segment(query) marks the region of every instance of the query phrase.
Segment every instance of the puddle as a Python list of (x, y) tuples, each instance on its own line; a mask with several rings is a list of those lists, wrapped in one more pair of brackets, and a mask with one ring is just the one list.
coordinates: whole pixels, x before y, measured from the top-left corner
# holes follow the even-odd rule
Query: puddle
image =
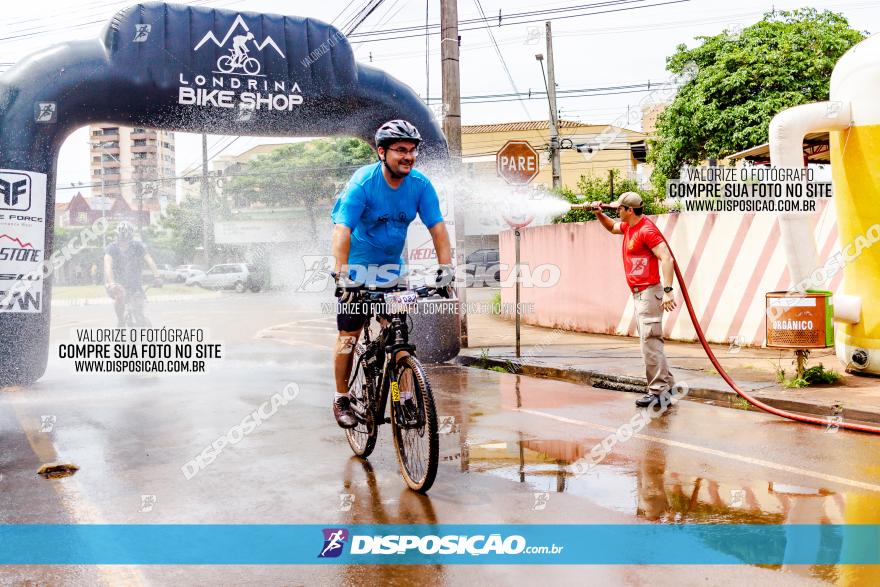
[[(469, 472), (487, 474), (527, 485), (530, 491), (568, 493), (588, 500), (602, 507), (631, 515), (636, 519), (663, 524), (838, 524), (853, 523), (852, 510), (846, 508), (865, 496), (837, 493), (828, 489), (762, 480), (716, 479), (672, 468), (658, 451), (648, 449), (635, 461), (612, 456), (587, 473), (579, 475), (569, 465), (588, 454), (588, 449), (577, 442), (561, 440), (522, 440), (489, 442), (469, 446)], [(850, 566), (799, 567), (794, 572), (824, 581), (835, 582), (850, 571)], [(816, 545), (824, 549), (840, 550), (841, 544)], [(790, 567), (759, 565), (769, 569), (792, 571)], [(708, 544), (718, 551), (727, 552), (725, 544)], [(779, 540), (785, 540), (785, 530), (779, 527)], [(692, 462), (692, 469), (700, 464)]]

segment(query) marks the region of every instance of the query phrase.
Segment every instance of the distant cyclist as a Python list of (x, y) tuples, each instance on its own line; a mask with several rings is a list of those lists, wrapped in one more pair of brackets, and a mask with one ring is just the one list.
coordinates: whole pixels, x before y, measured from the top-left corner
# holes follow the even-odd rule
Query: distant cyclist
[(141, 276), (144, 262), (151, 270), (157, 284), (162, 285), (156, 264), (147, 251), (144, 244), (133, 239), (135, 229), (128, 221), (121, 221), (116, 228), (117, 241), (110, 244), (105, 248), (104, 265), (105, 284), (108, 295), (113, 299), (119, 327), (123, 327), (126, 303), (130, 303), (135, 318), (139, 325), (144, 323), (143, 308), (144, 295)]
[[(346, 306), (355, 299), (355, 289), (362, 285), (393, 286), (401, 275), (403, 249), (409, 224), (418, 216), (429, 230), (438, 257), (437, 284), (443, 288), (442, 295), (450, 296), (453, 277), (451, 244), (439, 206), (437, 193), (429, 178), (413, 168), (422, 138), (417, 128), (405, 120), (392, 120), (382, 125), (376, 133), (375, 140), (379, 161), (358, 169), (336, 201), (332, 214), (334, 229), (332, 239), (337, 295), (341, 299), (337, 311), (338, 338), (335, 353), (335, 391), (333, 411), (338, 424), (345, 429), (358, 424), (350, 406), (347, 383), (353, 362), (353, 351), (365, 322), (364, 308)], [(412, 398), (404, 398), (404, 407), (413, 402)]]

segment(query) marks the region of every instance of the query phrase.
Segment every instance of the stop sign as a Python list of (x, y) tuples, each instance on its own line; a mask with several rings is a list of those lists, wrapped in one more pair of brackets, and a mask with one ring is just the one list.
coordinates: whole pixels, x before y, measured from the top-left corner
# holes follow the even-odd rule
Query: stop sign
[(496, 162), (497, 172), (507, 183), (515, 185), (524, 185), (530, 183), (540, 171), (538, 154), (528, 141), (520, 140), (510, 140), (496, 153)]

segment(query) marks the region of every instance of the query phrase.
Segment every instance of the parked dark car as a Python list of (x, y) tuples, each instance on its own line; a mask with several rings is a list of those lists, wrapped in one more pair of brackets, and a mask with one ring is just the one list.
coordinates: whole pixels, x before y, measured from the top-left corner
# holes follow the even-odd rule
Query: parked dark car
[(479, 249), (469, 254), (466, 258), (466, 271), (469, 277), (473, 279), (473, 286), (497, 286), (500, 280), (499, 249), (486, 249)]

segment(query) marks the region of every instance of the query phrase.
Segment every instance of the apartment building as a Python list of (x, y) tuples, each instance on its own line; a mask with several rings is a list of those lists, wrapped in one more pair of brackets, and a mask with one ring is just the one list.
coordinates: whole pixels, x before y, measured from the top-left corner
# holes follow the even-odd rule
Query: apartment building
[(132, 210), (150, 211), (150, 223), (155, 222), (167, 204), (175, 202), (175, 146), (174, 133), (141, 127), (129, 127), (106, 125), (93, 125), (89, 127), (90, 147), (90, 165), (93, 194), (113, 198), (122, 198)]

